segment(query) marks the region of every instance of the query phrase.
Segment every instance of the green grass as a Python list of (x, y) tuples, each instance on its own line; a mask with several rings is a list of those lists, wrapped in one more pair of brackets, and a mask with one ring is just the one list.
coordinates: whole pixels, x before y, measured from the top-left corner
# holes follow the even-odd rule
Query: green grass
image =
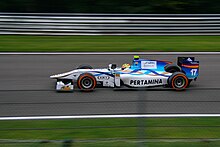
[(0, 35), (0, 51), (44, 51), (88, 51), (124, 51), (128, 52), (129, 51), (168, 51), (172, 52), (173, 51), (220, 51), (220, 36), (32, 36)]
[[(201, 142), (189, 143), (185, 142), (183, 143), (177, 142), (174, 142), (170, 143), (143, 143), (143, 146), (150, 147), (216, 147), (220, 146), (220, 142)], [(109, 142), (111, 143), (101, 142), (103, 143), (97, 142), (93, 142), (91, 143), (73, 143), (73, 147), (138, 147), (139, 144), (136, 142), (119, 142), (115, 143)], [(62, 143), (21, 143), (19, 144), (1, 144), (0, 143), (1, 147), (61, 147), (62, 145)]]
[[(33, 120), (11, 121), (0, 121), (0, 139), (7, 139), (30, 140), (63, 140), (67, 139), (74, 140), (81, 140), (112, 139), (125, 139), (130, 140), (129, 142), (123, 141), (117, 141), (113, 142), (109, 141), (85, 142), (77, 142), (73, 144), (80, 146), (103, 146), (103, 145), (111, 147), (116, 146), (135, 146), (138, 144), (133, 139), (138, 137), (139, 132), (137, 127), (140, 121), (144, 121), (143, 134), (142, 138), (149, 139), (159, 139), (163, 138), (174, 139), (193, 139), (191, 138), (199, 139), (203, 139), (220, 138), (220, 118), (158, 118), (136, 119), (131, 118), (129, 119), (87, 119), (71, 120), (73, 119), (65, 120)], [(149, 146), (179, 146), (181, 147), (185, 145), (196, 147), (202, 145), (207, 146), (219, 146), (220, 142), (209, 142), (206, 141), (202, 142), (187, 142), (189, 143), (179, 142), (174, 143), (170, 142), (143, 143)], [(41, 143), (27, 143), (32, 145), (37, 146)], [(5, 143), (4, 145), (7, 146), (14, 145)], [(22, 146), (24, 145), (20, 144)]]

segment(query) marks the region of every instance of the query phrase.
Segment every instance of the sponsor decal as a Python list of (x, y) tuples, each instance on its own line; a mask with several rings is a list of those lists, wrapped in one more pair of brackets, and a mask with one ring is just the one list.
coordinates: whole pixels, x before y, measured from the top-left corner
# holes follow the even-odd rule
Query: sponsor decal
[(120, 74), (115, 74), (115, 77), (120, 77)]
[(157, 61), (142, 61), (141, 64), (141, 68), (144, 69), (156, 69), (157, 67)]
[(71, 90), (70, 86), (64, 86), (60, 89), (64, 90), (68, 90), (66, 91)]
[(145, 86), (149, 85), (162, 84), (162, 79), (152, 79), (148, 80), (130, 80), (130, 85), (140, 85)]
[(97, 79), (102, 80), (107, 80), (111, 77), (109, 76), (98, 76)]

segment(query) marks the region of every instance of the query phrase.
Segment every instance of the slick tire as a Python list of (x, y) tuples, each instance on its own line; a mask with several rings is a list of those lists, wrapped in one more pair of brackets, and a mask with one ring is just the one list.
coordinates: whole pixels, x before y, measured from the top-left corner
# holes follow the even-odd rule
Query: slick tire
[(174, 73), (169, 77), (168, 82), (169, 85), (172, 89), (180, 91), (181, 90), (185, 90), (189, 84), (189, 81), (185, 74), (181, 72), (176, 72)]
[(89, 65), (83, 64), (84, 65), (80, 65), (77, 69), (93, 69), (93, 67)]
[(80, 90), (85, 91), (93, 91), (95, 88), (97, 83), (96, 79), (93, 75), (88, 73), (83, 73), (85, 74), (81, 74), (78, 79), (77, 81), (77, 85)]
[(181, 70), (181, 69), (178, 65), (172, 64), (167, 64), (164, 68), (165, 71), (168, 72), (173, 73), (182, 71)]

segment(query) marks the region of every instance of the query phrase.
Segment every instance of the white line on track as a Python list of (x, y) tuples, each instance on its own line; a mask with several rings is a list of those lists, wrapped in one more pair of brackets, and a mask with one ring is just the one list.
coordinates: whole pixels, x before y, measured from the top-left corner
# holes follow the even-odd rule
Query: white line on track
[(32, 116), (14, 117), (0, 117), (0, 121), (7, 120), (41, 120), (58, 119), (89, 119), (106, 118), (177, 118), (194, 117), (220, 117), (220, 114), (138, 114), (134, 115), (90, 115), (72, 116)]
[(143, 55), (181, 55), (179, 54), (184, 55), (220, 55), (220, 52), (0, 52), (0, 55), (136, 55), (134, 54)]

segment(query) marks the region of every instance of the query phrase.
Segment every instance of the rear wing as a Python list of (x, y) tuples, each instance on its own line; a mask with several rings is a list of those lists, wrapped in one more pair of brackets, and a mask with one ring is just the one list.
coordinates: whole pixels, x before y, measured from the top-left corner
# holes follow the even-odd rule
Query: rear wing
[(199, 72), (199, 61), (195, 61), (195, 57), (178, 57), (177, 61), (177, 65), (181, 67), (182, 71), (185, 73), (188, 78), (188, 79), (192, 79), (196, 80), (197, 76), (198, 78)]

